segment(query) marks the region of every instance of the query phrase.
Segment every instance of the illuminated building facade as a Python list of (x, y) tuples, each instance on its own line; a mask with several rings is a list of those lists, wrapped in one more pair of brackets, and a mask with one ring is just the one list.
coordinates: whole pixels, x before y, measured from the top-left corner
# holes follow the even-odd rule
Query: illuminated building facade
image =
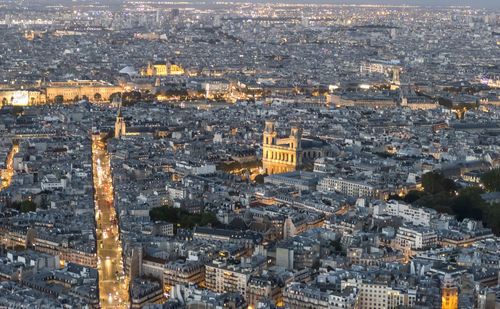
[(337, 177), (325, 177), (319, 181), (317, 188), (318, 191), (325, 192), (334, 191), (339, 192), (345, 195), (355, 197), (374, 197), (379, 192), (374, 186), (367, 183), (357, 181), (353, 180), (344, 179)]
[(171, 261), (164, 266), (163, 280), (164, 288), (169, 288), (176, 285), (181, 284), (185, 284), (191, 283), (202, 284), (205, 280), (205, 269), (203, 264), (196, 262), (191, 262)]
[(283, 285), (278, 282), (274, 279), (270, 279), (256, 276), (252, 277), (248, 283), (247, 299), (248, 305), (254, 308), (257, 308), (259, 303), (262, 299), (264, 297), (272, 301), (276, 304), (282, 303), (283, 293)]
[(225, 261), (220, 260), (216, 260), (205, 266), (205, 277), (207, 290), (208, 289), (218, 293), (231, 293), (240, 292), (246, 300), (248, 289), (248, 283), (251, 277), (252, 276), (260, 272), (264, 269), (266, 259), (261, 256), (255, 256), (252, 260), (248, 257), (246, 262), (242, 257), (242, 263), (238, 264), (229, 264)]
[(0, 91), (0, 107), (7, 105), (20, 106), (37, 105), (45, 103), (45, 99), (40, 90), (36, 89), (24, 90), (4, 89)]
[(442, 300), (442, 304), (441, 309), (457, 309), (458, 307), (458, 285), (455, 279), (454, 279), (450, 276), (447, 274), (443, 280), (441, 288)]
[(263, 135), (263, 169), (268, 175), (273, 174), (293, 171), (302, 168), (313, 165), (315, 159), (323, 156), (327, 156), (331, 155), (331, 151), (323, 142), (309, 139), (302, 139), (302, 129), (294, 126), (291, 130), (290, 136), (286, 138), (278, 138), (274, 121), (266, 121), (265, 128)]
[(179, 65), (174, 64), (170, 62), (165, 59), (165, 61), (163, 62), (155, 62), (154, 64), (148, 61), (148, 65), (146, 69), (142, 70), (141, 75), (144, 76), (161, 76), (176, 75), (180, 75), (184, 74), (184, 72), (183, 68)]
[(137, 309), (142, 308), (148, 304), (159, 304), (163, 302), (163, 290), (158, 282), (150, 281), (138, 278), (131, 281), (130, 286), (131, 306), (128, 308)]
[(388, 308), (388, 292), (389, 288), (386, 283), (372, 282), (366, 282), (362, 281), (357, 284), (357, 288), (359, 289), (359, 308)]
[(52, 82), (47, 85), (46, 90), (46, 102), (55, 102), (57, 96), (62, 96), (63, 101), (72, 101), (76, 99), (81, 99), (86, 98), (93, 101), (109, 101), (112, 94), (115, 93), (121, 93), (122, 89), (121, 87), (103, 81), (87, 80), (77, 80), (75, 81), (69, 80), (65, 82)]
[(361, 64), (360, 69), (360, 73), (380, 73), (384, 74), (388, 77), (392, 73), (392, 80), (393, 84), (399, 85), (400, 81), (399, 80), (400, 73), (404, 68), (398, 60), (385, 61), (381, 60), (370, 59), (370, 60), (365, 62)]
[(31, 89), (0, 89), (0, 106), (10, 105), (17, 106), (42, 105), (48, 103), (56, 103), (65, 102), (83, 99), (87, 99), (93, 101), (108, 101), (113, 93), (122, 93), (122, 87), (101, 81), (79, 80), (74, 81), (70, 80), (65, 82), (48, 82), (50, 83), (41, 82), (39, 87)]
[(486, 75), (481, 79), (481, 83), (485, 85), (487, 85), (492, 88), (500, 88), (500, 74), (491, 74), (491, 73)]
[[(293, 282), (285, 287), (283, 294), (283, 306), (292, 309), (310, 308), (325, 309), (350, 309), (361, 308), (358, 304), (359, 295), (357, 291), (351, 288), (347, 288), (340, 292), (324, 288), (322, 289), (316, 286), (303, 283)], [(385, 308), (383, 307), (371, 307), (374, 308)]]
[(92, 251), (88, 252), (86, 251), (73, 248), (68, 248), (67, 244), (64, 240), (60, 239), (51, 239), (45, 235), (35, 237), (33, 245), (35, 250), (41, 252), (53, 255), (57, 255), (62, 261), (71, 262), (95, 268), (97, 267), (97, 257), (96, 253)]
[(24, 36), (25, 39), (31, 41), (37, 38), (42, 38), (43, 36), (43, 32), (31, 30), (26, 30)]

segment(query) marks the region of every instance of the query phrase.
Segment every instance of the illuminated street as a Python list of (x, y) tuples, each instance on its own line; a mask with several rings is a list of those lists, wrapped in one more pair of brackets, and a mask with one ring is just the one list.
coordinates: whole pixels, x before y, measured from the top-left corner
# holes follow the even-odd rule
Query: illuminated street
[(113, 190), (110, 172), (109, 158), (107, 154), (105, 145), (99, 140), (93, 139), (93, 168), (94, 178), (97, 233), (97, 244), (100, 298), (101, 308), (127, 308), (128, 300), (128, 279), (124, 276), (121, 241), (119, 239), (118, 225), (115, 219), (115, 211), (113, 203)]
[(99, 309), (272, 309), (471, 308), (500, 309), (500, 0), (346, 0), (268, 1), (72, 0), (0, 0), (0, 308)]
[(0, 191), (5, 188), (9, 187), (10, 185), (11, 179), (13, 175), (13, 159), (14, 155), (18, 152), (19, 148), (17, 145), (14, 145), (8, 157), (6, 167), (7, 167), (7, 171), (6, 172), (3, 176), (1, 180), (0, 187)]

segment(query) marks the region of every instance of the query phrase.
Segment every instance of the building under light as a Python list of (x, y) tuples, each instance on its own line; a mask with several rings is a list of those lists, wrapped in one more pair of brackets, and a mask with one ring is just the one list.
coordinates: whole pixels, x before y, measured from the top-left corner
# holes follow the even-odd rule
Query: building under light
[(163, 76), (176, 75), (180, 75), (184, 74), (184, 72), (183, 68), (179, 65), (174, 64), (169, 61), (165, 59), (164, 61), (157, 62), (153, 63), (149, 60), (147, 68), (142, 70), (141, 73), (142, 76)]
[(458, 309), (458, 284), (455, 279), (450, 276), (451, 275), (446, 274), (442, 282), (441, 288), (442, 300), (442, 304), (441, 309)]
[(322, 141), (302, 138), (302, 129), (295, 126), (291, 128), (291, 132), (289, 137), (279, 138), (278, 137), (274, 121), (266, 121), (265, 128), (263, 135), (263, 168), (266, 174), (273, 174), (293, 171), (313, 164), (315, 159), (325, 156), (332, 156), (333, 150)]

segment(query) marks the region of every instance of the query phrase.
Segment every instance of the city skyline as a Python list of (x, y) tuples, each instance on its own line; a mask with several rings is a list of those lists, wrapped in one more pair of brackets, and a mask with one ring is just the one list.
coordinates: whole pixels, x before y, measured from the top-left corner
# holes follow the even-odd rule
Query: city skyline
[[(248, 1), (240, 0), (231, 1), (229, 2), (240, 3), (278, 3), (301, 4), (309, 4), (354, 5), (369, 5), (392, 6), (402, 6), (443, 7), (462, 7), (481, 8), (500, 9), (500, 3), (495, 0), (287, 0), (275, 2), (271, 2), (264, 0), (254, 0)], [(122, 0), (114, 0), (94, 1), (82, 0), (82, 3), (91, 3), (114, 4), (118, 5), (136, 1)], [(69, 4), (74, 4), (76, 1), (56, 0), (58, 1), (38, 0), (24, 0), (24, 3), (29, 4), (32, 2), (50, 4), (58, 3)], [(187, 0), (185, 1), (170, 1), (171, 4), (180, 3), (212, 3), (218, 3), (214, 0), (203, 1), (191, 0)], [(154, 0), (150, 3), (165, 3), (164, 1), (158, 0)]]
[(85, 1), (7, 0), (0, 3), (0, 308), (207, 309), (492, 309), (500, 307), (500, 12), (493, 8), (441, 6), (441, 2), (423, 0), (400, 6), (403, 1), (379, 1), (380, 5), (294, 4), (289, 3), (130, 1)]

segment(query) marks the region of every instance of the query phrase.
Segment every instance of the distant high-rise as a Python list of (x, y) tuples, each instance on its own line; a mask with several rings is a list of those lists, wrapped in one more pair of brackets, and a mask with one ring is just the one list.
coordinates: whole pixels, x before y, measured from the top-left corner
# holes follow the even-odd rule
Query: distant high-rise
[(171, 10), (171, 15), (172, 17), (176, 17), (179, 16), (179, 9), (175, 8)]
[(307, 17), (302, 17), (301, 22), (302, 26), (305, 27), (309, 27), (309, 18)]
[(215, 15), (213, 19), (213, 27), (220, 27), (221, 25), (221, 16), (219, 15)]

